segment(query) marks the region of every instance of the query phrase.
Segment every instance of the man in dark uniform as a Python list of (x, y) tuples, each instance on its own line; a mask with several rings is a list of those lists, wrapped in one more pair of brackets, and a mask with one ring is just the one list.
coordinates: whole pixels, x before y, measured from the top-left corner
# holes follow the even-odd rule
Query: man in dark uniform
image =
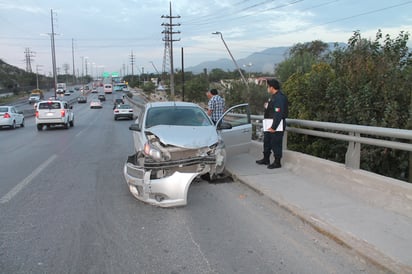
[[(286, 96), (280, 89), (280, 85), (278, 81), (274, 79), (267, 79), (267, 87), (268, 93), (272, 95), (269, 100), (265, 105), (264, 117), (265, 121), (269, 121), (265, 129), (265, 123), (263, 123), (264, 127), (263, 150), (263, 159), (255, 161), (258, 164), (268, 165), (267, 168), (272, 169), (281, 167), (282, 149), (284, 131), (286, 130), (286, 120), (288, 113), (288, 101)], [(274, 155), (274, 162), (270, 165), (270, 157), (272, 150)]]

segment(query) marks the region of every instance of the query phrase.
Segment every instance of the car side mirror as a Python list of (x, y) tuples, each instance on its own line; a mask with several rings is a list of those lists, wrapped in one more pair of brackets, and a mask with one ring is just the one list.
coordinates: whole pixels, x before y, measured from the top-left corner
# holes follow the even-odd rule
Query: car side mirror
[(221, 121), (218, 125), (217, 128), (219, 130), (232, 129), (232, 125), (229, 123)]
[(139, 125), (140, 124), (135, 123), (131, 125), (130, 124), (129, 130), (134, 131), (141, 131), (141, 129)]

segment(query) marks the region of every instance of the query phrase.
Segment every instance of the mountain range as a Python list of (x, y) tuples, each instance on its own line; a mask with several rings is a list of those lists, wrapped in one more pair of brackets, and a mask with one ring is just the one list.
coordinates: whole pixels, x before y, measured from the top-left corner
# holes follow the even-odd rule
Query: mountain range
[[(244, 58), (239, 59), (235, 60), (239, 67), (247, 73), (249, 72), (272, 73), (274, 72), (275, 65), (283, 61), (287, 57), (285, 57), (291, 47), (272, 47), (264, 50), (260, 52), (256, 52)], [(232, 71), (237, 69), (232, 59), (228, 58), (219, 59), (219, 60), (203, 62), (195, 66), (185, 68), (185, 71), (190, 71), (195, 74), (202, 73), (206, 69), (209, 71), (216, 68), (221, 69), (225, 71)]]

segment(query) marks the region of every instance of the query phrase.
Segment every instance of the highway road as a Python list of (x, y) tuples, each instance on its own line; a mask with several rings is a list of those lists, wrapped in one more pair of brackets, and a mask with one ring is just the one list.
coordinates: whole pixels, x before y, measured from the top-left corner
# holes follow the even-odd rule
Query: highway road
[[(113, 121), (111, 94), (101, 109), (90, 109), (88, 104), (74, 104), (75, 119), (74, 127), (67, 129), (53, 129), (37, 131), (33, 117), (27, 118), (25, 127), (12, 130), (0, 129), (0, 223), (0, 273), (380, 273), (378, 269), (359, 258), (354, 252), (321, 235), (297, 218), (239, 182), (227, 180), (214, 184), (198, 179), (190, 187), (188, 205), (184, 207), (164, 209), (147, 205), (135, 199), (129, 192), (122, 174), (123, 165), (128, 155), (133, 153), (132, 135), (128, 128), (132, 121), (128, 120)], [(98, 95), (90, 93), (89, 98)]]

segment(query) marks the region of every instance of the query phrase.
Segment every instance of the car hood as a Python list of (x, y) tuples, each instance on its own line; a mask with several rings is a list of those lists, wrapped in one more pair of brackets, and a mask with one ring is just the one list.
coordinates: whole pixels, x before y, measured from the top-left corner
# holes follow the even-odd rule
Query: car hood
[(145, 131), (153, 134), (157, 136), (162, 143), (166, 145), (171, 145), (179, 147), (190, 148), (190, 149), (210, 146), (218, 142), (219, 137), (214, 126), (198, 126), (194, 127), (188, 126), (179, 126), (161, 125), (157, 125)]

